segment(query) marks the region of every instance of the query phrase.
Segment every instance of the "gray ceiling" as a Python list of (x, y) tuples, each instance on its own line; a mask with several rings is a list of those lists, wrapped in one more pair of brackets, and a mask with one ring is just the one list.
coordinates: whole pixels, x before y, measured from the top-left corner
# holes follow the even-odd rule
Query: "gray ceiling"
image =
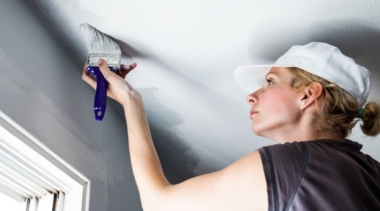
[[(305, 44), (311, 41), (322, 41), (335, 45), (360, 64), (368, 68), (373, 74), (371, 99), (380, 99), (378, 82), (380, 78), (380, 2), (376, 0), (306, 1), (291, 0), (283, 1), (266, 0), (242, 1), (215, 0), (211, 1), (198, 0), (192, 1), (136, 1), (114, 0), (103, 1), (85, 0), (56, 0), (52, 1), (38, 0), (29, 0), (52, 30), (69, 50), (80, 66), (84, 63), (87, 52), (83, 41), (78, 32), (79, 24), (86, 22), (115, 38), (120, 43), (124, 56), (123, 63), (138, 62), (138, 67), (126, 78), (143, 96), (153, 136), (162, 161), (180, 180), (222, 168), (251, 151), (274, 142), (255, 136), (251, 130), (251, 121), (249, 117), (249, 106), (245, 101), (246, 92), (235, 83), (234, 70), (237, 66), (255, 64), (270, 64), (293, 44)], [(369, 153), (380, 161), (380, 138), (365, 138), (360, 130), (355, 130), (350, 138), (364, 144), (364, 152)], [(115, 105), (122, 115), (120, 106)]]

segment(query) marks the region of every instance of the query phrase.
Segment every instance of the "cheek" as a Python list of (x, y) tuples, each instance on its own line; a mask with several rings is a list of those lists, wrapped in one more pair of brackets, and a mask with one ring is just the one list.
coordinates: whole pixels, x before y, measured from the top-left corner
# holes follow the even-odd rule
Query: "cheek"
[(298, 122), (301, 114), (297, 100), (297, 96), (291, 88), (283, 87), (277, 87), (272, 89), (268, 90), (260, 96), (258, 102), (257, 106), (259, 110), (259, 115), (253, 118), (252, 128), (253, 132), (257, 135), (266, 137), (270, 137), (274, 130), (275, 129), (288, 128), (292, 125)]
[(294, 99), (295, 98), (289, 90), (279, 89), (278, 90), (274, 90), (263, 95), (261, 99), (260, 98), (261, 102), (260, 108), (264, 106), (264, 110), (267, 115), (275, 115), (275, 117), (284, 116), (288, 116), (291, 115), (292, 117), (297, 110), (297, 106)]
[(286, 93), (279, 91), (275, 92), (269, 92), (262, 96), (261, 101), (261, 106), (265, 106), (265, 110), (270, 111), (270, 110), (275, 111), (280, 110), (285, 107), (286, 104), (289, 99), (286, 94)]

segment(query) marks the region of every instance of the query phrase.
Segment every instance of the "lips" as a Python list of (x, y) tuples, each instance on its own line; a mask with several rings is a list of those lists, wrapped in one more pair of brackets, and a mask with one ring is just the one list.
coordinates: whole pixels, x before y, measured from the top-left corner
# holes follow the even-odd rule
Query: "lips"
[(251, 110), (250, 113), (250, 117), (251, 117), (255, 114), (259, 113), (260, 112)]

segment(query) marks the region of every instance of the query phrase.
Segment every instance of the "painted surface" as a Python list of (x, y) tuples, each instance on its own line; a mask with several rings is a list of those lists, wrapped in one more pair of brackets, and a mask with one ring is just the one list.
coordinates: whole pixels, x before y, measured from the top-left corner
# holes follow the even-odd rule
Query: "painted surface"
[[(107, 210), (116, 210), (125, 203), (122, 198), (135, 188), (129, 168), (129, 157), (123, 129), (123, 113), (118, 105), (114, 105), (117, 112), (108, 110), (103, 124), (92, 124), (92, 112), (85, 110), (92, 100), (94, 92), (80, 81), (81, 66), (85, 61), (86, 49), (77, 29), (81, 23), (87, 22), (118, 40), (124, 53), (123, 62), (136, 61), (138, 66), (127, 79), (143, 96), (155, 143), (163, 165), (180, 181), (196, 175), (220, 169), (253, 150), (274, 142), (255, 136), (251, 131), (251, 122), (249, 118), (249, 106), (245, 101), (246, 92), (234, 82), (234, 70), (238, 65), (269, 64), (294, 44), (303, 44), (313, 41), (325, 41), (337, 46), (346, 54), (372, 71), (372, 93), (369, 100), (380, 99), (380, 69), (380, 38), (380, 4), (378, 0), (302, 1), (295, 0), (283, 1), (231, 1), (225, 0), (203, 1), (132, 1), (114, 0), (102, 1), (80, 0), (56, 0), (52, 1), (28, 0), (44, 21), (35, 21), (33, 26), (20, 21), (19, 25), (34, 31), (33, 37), (40, 41), (45, 41), (42, 35), (50, 33), (43, 25), (47, 24), (57, 38), (49, 38), (49, 44), (41, 43), (45, 48), (35, 48), (39, 43), (12, 42), (18, 47), (14, 50), (9, 46), (4, 52), (17, 64), (21, 63), (20, 71), (32, 87), (15, 82), (14, 87), (44, 106), (34, 114), (35, 118), (45, 118), (46, 112), (53, 113), (51, 121), (64, 126), (66, 132), (78, 136), (94, 157), (86, 160), (91, 163), (107, 163), (106, 167), (99, 171), (101, 175), (107, 175), (107, 181), (99, 180), (99, 185), (108, 195), (95, 194), (99, 200), (107, 200)], [(350, 138), (364, 144), (364, 151), (380, 161), (380, 138), (367, 138), (356, 128)], [(5, 20), (0, 21), (7, 28), (6, 33), (13, 38), (24, 31), (8, 32), (14, 30)], [(9, 92), (4, 94), (21, 108), (25, 99), (15, 98)], [(42, 64), (46, 57), (50, 59), (43, 69), (31, 66), (37, 58)], [(67, 139), (61, 137), (59, 143), (50, 143), (54, 147), (59, 144), (63, 145)], [(116, 190), (121, 183), (128, 184), (123, 190)], [(8, 45), (9, 41), (2, 40), (1, 46)], [(120, 191), (121, 195), (115, 195), (113, 191)], [(22, 54), (20, 49), (30, 49)], [(60, 56), (49, 56), (53, 52)], [(7, 103), (1, 101), (1, 108)], [(71, 54), (76, 62), (71, 61)], [(92, 133), (93, 127), (98, 132)], [(120, 165), (127, 165), (119, 170)], [(29, 54), (33, 54), (33, 61)]]
[[(373, 90), (370, 99), (380, 98), (379, 94), (380, 84), (376, 83), (380, 78), (379, 63), (380, 49), (380, 2), (375, 0), (355, 1), (299, 1), (295, 0), (285, 1), (204, 1), (198, 0), (189, 2), (177, 1), (135, 1), (111, 0), (107, 1), (73, 0), (69, 1), (57, 0), (50, 2), (39, 0), (29, 0), (79, 62), (83, 63), (86, 53), (85, 47), (78, 32), (78, 26), (83, 22), (87, 22), (118, 40), (125, 56), (124, 63), (128, 63), (130, 58), (138, 63), (137, 69), (127, 78), (143, 95), (155, 141), (163, 162), (182, 180), (191, 176), (222, 168), (247, 153), (259, 147), (273, 142), (255, 136), (250, 130), (249, 107), (245, 100), (246, 92), (238, 87), (234, 80), (234, 68), (240, 65), (271, 63), (292, 45), (303, 44), (313, 41), (325, 41), (337, 46), (346, 54), (371, 70), (373, 75)], [(360, 131), (354, 130), (352, 139), (364, 143), (364, 151), (380, 159), (380, 139), (365, 139)]]
[[(27, 2), (18, 1), (1, 1), (0, 8), (0, 26), (1, 30), (0, 41), (0, 109), (34, 136), (64, 160), (90, 180), (90, 205), (89, 210), (101, 211), (108, 210), (141, 210), (140, 200), (131, 170), (125, 122), (111, 105), (107, 110), (107, 114), (102, 123), (94, 121), (93, 108), (94, 90), (81, 80), (81, 67), (72, 56)], [(175, 180), (169, 175), (170, 180)]]

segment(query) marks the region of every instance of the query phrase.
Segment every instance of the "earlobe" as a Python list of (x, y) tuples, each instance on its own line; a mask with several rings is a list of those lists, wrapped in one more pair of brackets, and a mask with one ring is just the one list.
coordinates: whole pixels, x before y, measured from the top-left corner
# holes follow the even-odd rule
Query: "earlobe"
[(310, 102), (306, 99), (303, 99), (301, 102), (300, 109), (303, 110), (310, 104), (306, 102)]
[(305, 94), (301, 100), (300, 107), (301, 110), (305, 109), (309, 103), (309, 100), (310, 98), (308, 94), (308, 90), (306, 94), (305, 92)]

